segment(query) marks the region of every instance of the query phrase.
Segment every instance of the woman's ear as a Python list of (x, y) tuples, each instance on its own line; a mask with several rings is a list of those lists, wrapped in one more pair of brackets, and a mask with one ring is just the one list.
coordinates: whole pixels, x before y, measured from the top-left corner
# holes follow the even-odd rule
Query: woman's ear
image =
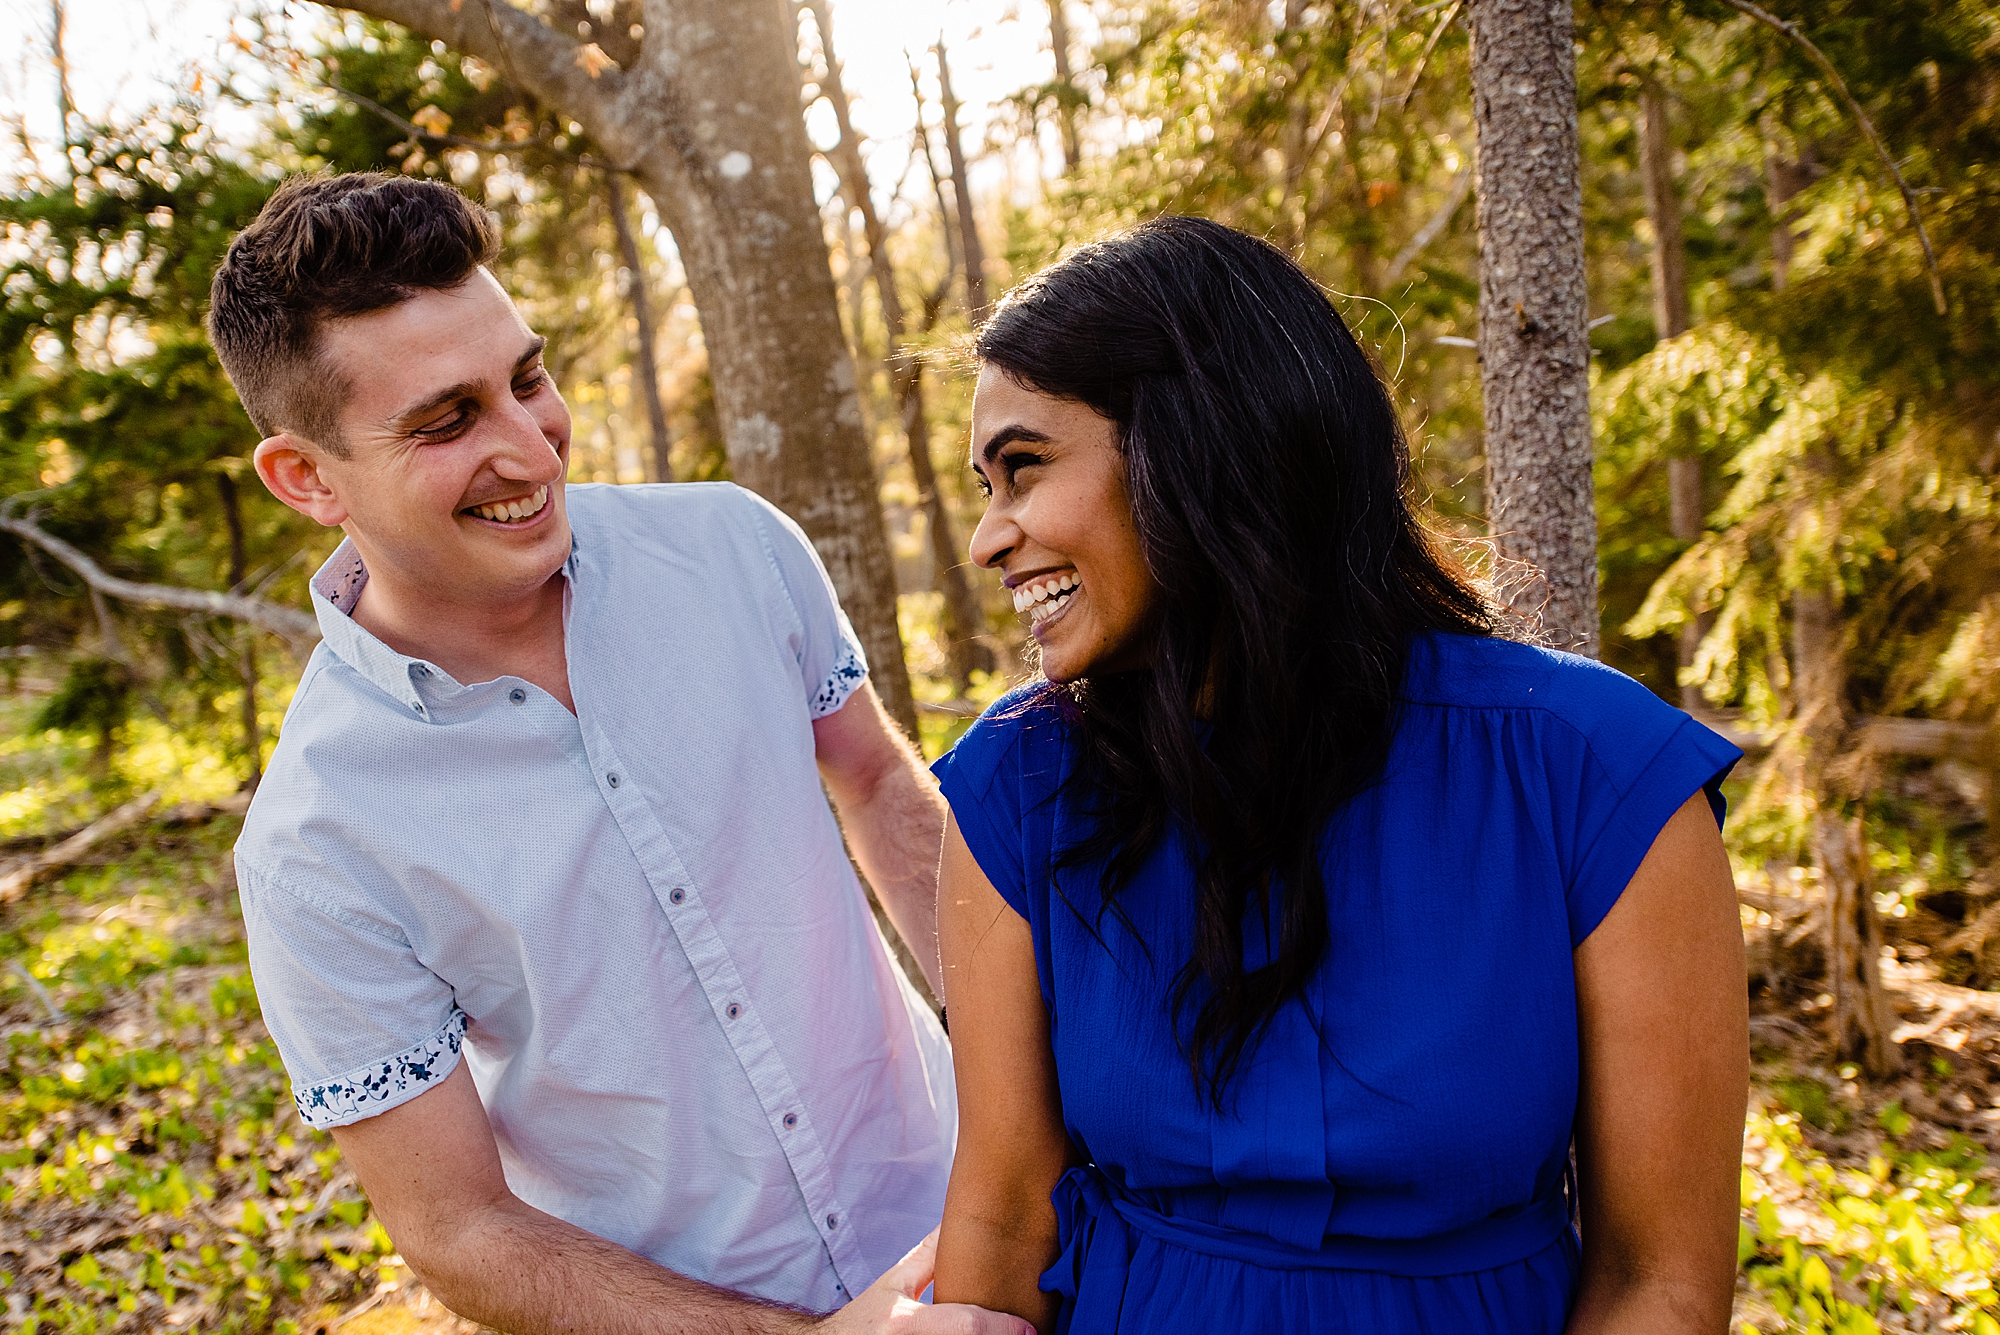
[(346, 521), (348, 511), (322, 472), (323, 454), (311, 443), (287, 433), (280, 433), (260, 441), (253, 454), (253, 465), (269, 491), (284, 504), (325, 526), (335, 527)]

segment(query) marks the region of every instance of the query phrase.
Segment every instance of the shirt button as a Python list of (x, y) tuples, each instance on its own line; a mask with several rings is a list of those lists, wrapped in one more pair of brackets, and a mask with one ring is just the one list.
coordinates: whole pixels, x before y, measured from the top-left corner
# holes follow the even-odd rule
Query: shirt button
[(412, 707), (414, 711), (420, 714), (424, 713), (424, 707), (422, 703), (418, 702), (413, 702)]
[(617, 773), (613, 772), (607, 775), (607, 781), (610, 787), (617, 788), (620, 783), (620, 777)]
[(796, 1127), (798, 1120), (796, 1113), (787, 1113), (783, 1119), (783, 1124), (788, 1130)]
[(525, 690), (519, 688), (515, 688), (509, 691), (509, 699), (517, 705), (525, 702), (526, 698)]
[(671, 903), (675, 904), (679, 904), (684, 901), (686, 891), (682, 888), (676, 887), (670, 893), (669, 898)]
[(829, 1214), (826, 1218), (826, 1225), (829, 1230), (837, 1229), (839, 1220), (837, 1215), (833, 1214)]
[(728, 1018), (733, 1019), (739, 1017), (741, 1006), (735, 1003), (731, 1003), (726, 1009), (726, 1014)]

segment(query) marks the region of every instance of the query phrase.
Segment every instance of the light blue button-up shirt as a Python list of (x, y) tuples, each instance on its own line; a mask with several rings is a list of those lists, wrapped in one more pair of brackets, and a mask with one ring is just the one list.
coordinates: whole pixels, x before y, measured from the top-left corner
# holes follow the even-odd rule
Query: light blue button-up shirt
[(381, 1113), (434, 1087), (465, 1057), (492, 1125), (510, 1187), (524, 1201), (697, 1279), (772, 1299), (830, 1310), (870, 1283), (939, 1221), (957, 1124), (948, 1048), (938, 1024), (891, 959), (846, 855), (816, 772), (812, 721), (839, 708), (865, 677), (865, 661), (816, 555), (794, 523), (752, 494), (727, 484), (567, 488), (573, 543), (565, 614), (569, 680), (577, 713), (522, 678), (461, 685), (434, 664), (397, 654), (348, 616), (368, 575), (345, 543), (312, 582), (324, 640), (311, 657), (236, 851), (256, 989), (308, 1124), (331, 1128)]

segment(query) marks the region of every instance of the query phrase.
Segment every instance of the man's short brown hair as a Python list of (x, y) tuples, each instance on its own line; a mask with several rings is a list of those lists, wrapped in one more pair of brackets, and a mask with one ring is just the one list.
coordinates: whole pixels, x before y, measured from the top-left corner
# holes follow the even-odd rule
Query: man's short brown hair
[(208, 331), (222, 363), (255, 427), (265, 436), (291, 431), (340, 456), (345, 453), (338, 420), (348, 386), (315, 346), (322, 323), (391, 307), (422, 291), (454, 288), (499, 255), (500, 234), (493, 216), (445, 183), (377, 173), (292, 178), (280, 186), (250, 225), (234, 239), (212, 283)]

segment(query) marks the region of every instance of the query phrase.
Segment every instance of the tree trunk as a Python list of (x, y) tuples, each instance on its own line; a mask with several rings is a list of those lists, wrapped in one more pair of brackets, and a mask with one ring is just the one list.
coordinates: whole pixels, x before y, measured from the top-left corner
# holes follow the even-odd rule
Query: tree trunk
[(645, 458), (645, 475), (648, 483), (671, 480), (671, 433), (659, 385), (655, 330), (643, 264), (625, 209), (624, 191), (617, 171), (606, 172), (607, 204), (612, 217), (626, 278), (626, 295), (632, 306), (636, 324), (636, 356), (633, 370), (646, 406), (649, 427), (648, 448)]
[(1772, 236), (1773, 288), (1781, 292), (1788, 282), (1789, 270), (1798, 241), (1787, 206), (1792, 198), (1811, 183), (1815, 173), (1811, 162), (1788, 160), (1774, 150), (1768, 153), (1766, 159), (1766, 192), (1768, 206), (1774, 221)]
[(946, 176), (939, 172), (929, 129), (925, 124), (926, 100), (917, 66), (912, 60), (909, 70), (916, 110), (915, 127), (916, 141), (930, 178), (939, 212), (938, 217), (939, 229), (943, 236), (947, 262), (947, 271), (942, 291), (948, 293), (952, 279), (962, 268), (963, 263), (959, 248), (958, 230), (954, 222), (955, 214), (946, 195)]
[[(261, 741), (257, 698), (258, 676), (254, 636), (247, 627), (237, 626), (234, 633), (239, 645), (238, 673), (244, 686), (240, 715), (244, 744), (249, 762), (249, 773), (244, 789), (254, 793), (261, 780)], [(247, 578), (247, 543), (241, 512), (240, 495), (234, 479), (228, 472), (219, 472), (217, 478), (229, 540), (229, 591), (242, 596)]]
[(960, 106), (952, 89), (946, 49), (940, 40), (933, 48), (938, 64), (944, 135), (949, 157), (959, 230), (969, 320), (975, 327), (982, 321), (988, 307), (983, 246), (977, 228), (958, 116)]
[(1082, 163), (1077, 113), (1082, 98), (1075, 84), (1070, 59), (1070, 36), (1065, 9), (1066, 0), (1049, 0), (1051, 46), (1054, 58), (1059, 121), (1063, 151), (1063, 172), (1065, 176), (1072, 175)]
[(1663, 91), (1649, 79), (1640, 89), (1640, 148), (1646, 210), (1653, 236), (1649, 258), (1652, 283), (1653, 310), (1658, 339), (1673, 339), (1691, 328), (1691, 321), (1680, 198), (1674, 182), (1668, 101)]
[(1571, 0), (1473, 0), (1469, 7), (1477, 151), (1480, 264), (1480, 331), (1489, 525), (1501, 560), (1495, 587), (1515, 610), (1540, 617), (1544, 634), (1559, 647), (1595, 655), (1598, 643), (1596, 544), (1588, 386), (1587, 296), (1583, 238)]
[[(1691, 327), (1681, 202), (1674, 180), (1667, 97), (1650, 79), (1640, 86), (1640, 147), (1645, 203), (1652, 234), (1650, 258), (1654, 319), (1659, 340), (1677, 338)], [(1705, 529), (1705, 493), (1703, 464), (1693, 440), (1692, 423), (1677, 417), (1668, 465), (1671, 532), (1676, 541), (1691, 544), (1699, 539)], [(1704, 612), (1682, 626), (1677, 645), (1677, 664), (1684, 679), (1714, 619)], [(1681, 688), (1683, 706), (1691, 709), (1701, 704), (1700, 688), (1684, 682)]]
[(1840, 1058), (1858, 1061), (1876, 1079), (1894, 1074), (1901, 1055), (1890, 1039), (1891, 1020), (1880, 977), (1882, 926), (1875, 907), (1861, 835), (1861, 816), (1846, 818), (1844, 796), (1832, 772), (1850, 731), (1845, 706), (1846, 675), (1837, 601), (1831, 590), (1807, 589), (1793, 595), (1793, 674), (1802, 775), (1814, 804), (1809, 846), (1825, 892), (1825, 940), (1827, 988), (1832, 998), (1832, 1038)]
[(906, 346), (908, 324), (888, 252), (886, 232), (874, 205), (835, 49), (829, 0), (804, 0), (816, 20), (826, 69), (821, 88), (835, 115), (840, 140), (829, 152), (850, 206), (859, 211), (888, 344), (887, 359), (900, 410), (912, 472), (926, 516), (937, 587), (943, 598), (943, 628), (960, 696), (970, 690), (970, 671), (994, 669), (993, 651), (982, 640), (984, 625), (979, 603), (966, 574), (964, 552), (960, 549), (946, 501), (938, 485), (931, 451), (923, 393), (923, 360)]
[[(1306, 16), (1305, 0), (1286, 0), (1278, 34), (1280, 52), (1290, 47), (1290, 80), (1285, 89), (1286, 119), (1281, 141), (1283, 202), (1281, 211), (1283, 232), (1277, 237), (1292, 254), (1299, 255), (1305, 243), (1309, 206), (1304, 196), (1310, 144), (1309, 109), (1304, 86), (1312, 59), (1301, 32)], [(1370, 253), (1353, 259), (1359, 292), (1374, 293), (1372, 244), (1360, 246)], [(1356, 216), (1367, 218), (1367, 185), (1358, 169), (1355, 173)], [(1354, 134), (1342, 133), (1340, 138), (1351, 166), (1355, 162)], [(1344, 96), (1344, 84), (1331, 95), (1337, 104)], [(1329, 114), (1345, 111), (1337, 105)]]
[(349, 8), (400, 24), (495, 66), (514, 84), (581, 124), (611, 162), (636, 176), (675, 238), (691, 295), (700, 311), (721, 428), (734, 477), (795, 517), (817, 547), (868, 655), (875, 684), (894, 717), (915, 736), (916, 717), (898, 631), (893, 566), (852, 361), (846, 345), (811, 176), (811, 149), (801, 115), (797, 16), (788, 0), (646, 0), (642, 38), (622, 69), (595, 42), (585, 45), (502, 0), (353, 0)]
[(75, 109), (66, 50), (67, 26), (66, 6), (64, 0), (50, 0), (50, 52), (55, 81), (59, 117), (58, 126), (59, 141), (64, 149), (67, 167), (67, 149), (73, 144), (70, 118)]

